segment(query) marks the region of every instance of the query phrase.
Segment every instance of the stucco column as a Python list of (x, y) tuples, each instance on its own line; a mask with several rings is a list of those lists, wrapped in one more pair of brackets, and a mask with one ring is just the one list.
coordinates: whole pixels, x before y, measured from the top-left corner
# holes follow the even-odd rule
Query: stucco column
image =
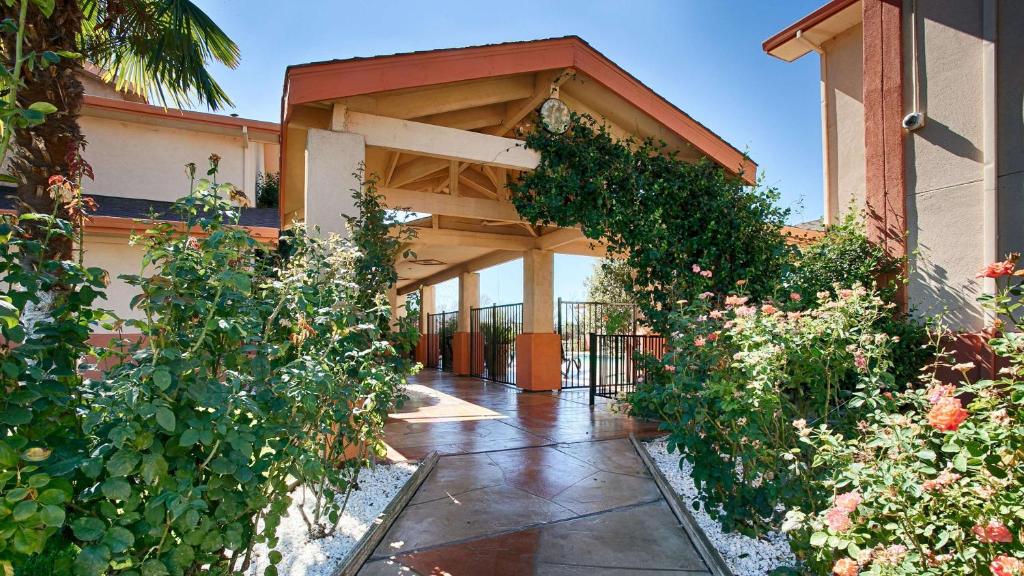
[[(471, 374), (471, 354), (473, 350), (471, 344), (471, 324), (470, 309), (479, 307), (479, 283), (480, 277), (478, 273), (462, 273), (459, 277), (459, 311), (457, 327), (453, 340), (453, 370), (458, 375), (466, 375)], [(479, 344), (476, 348), (483, 348)]]
[(516, 337), (516, 380), (519, 387), (532, 391), (561, 389), (561, 367), (560, 337), (554, 330), (553, 252), (529, 249), (523, 255), (523, 333)]
[(431, 348), (429, 340), (432, 338), (436, 341), (432, 348), (437, 350), (436, 340), (438, 335), (432, 335), (428, 334), (429, 330), (428, 322), (430, 314), (434, 314), (436, 309), (435, 290), (435, 286), (421, 286), (420, 293), (419, 327), (420, 333), (419, 342), (416, 352), (416, 360), (425, 365), (427, 360), (427, 350)]
[(365, 142), (363, 136), (357, 134), (316, 129), (309, 129), (307, 138), (305, 158), (306, 165), (305, 200), (305, 224), (311, 232), (316, 225), (323, 234), (332, 233), (347, 235), (343, 215), (357, 215), (352, 195), (353, 191), (362, 185), (356, 174), (365, 160)]

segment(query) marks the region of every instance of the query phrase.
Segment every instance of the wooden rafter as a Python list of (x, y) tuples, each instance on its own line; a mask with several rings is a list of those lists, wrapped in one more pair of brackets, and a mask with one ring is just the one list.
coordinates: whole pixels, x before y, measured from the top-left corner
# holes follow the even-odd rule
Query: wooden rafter
[(568, 68), (544, 72), (540, 72), (535, 75), (535, 84), (533, 92), (530, 97), (507, 104), (507, 111), (505, 119), (499, 126), (486, 130), (487, 133), (495, 135), (504, 135), (538, 107), (545, 100), (551, 97), (553, 91), (557, 90), (560, 85), (572, 76), (572, 69)]
[(422, 286), (428, 286), (435, 285), (458, 276), (463, 273), (475, 272), (501, 264), (521, 257), (523, 252), (512, 250), (497, 250), (473, 259), (451, 267), (421, 279), (412, 281), (398, 288), (397, 293), (401, 295), (416, 291)]

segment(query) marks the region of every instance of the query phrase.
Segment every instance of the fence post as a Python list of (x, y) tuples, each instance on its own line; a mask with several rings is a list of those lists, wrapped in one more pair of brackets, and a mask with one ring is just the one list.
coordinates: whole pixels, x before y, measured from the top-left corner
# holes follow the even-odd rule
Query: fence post
[(597, 382), (597, 368), (598, 364), (597, 351), (597, 334), (592, 331), (589, 335), (590, 354), (589, 355), (590, 363), (589, 370), (590, 376), (589, 403), (592, 407), (595, 403), (596, 390)]

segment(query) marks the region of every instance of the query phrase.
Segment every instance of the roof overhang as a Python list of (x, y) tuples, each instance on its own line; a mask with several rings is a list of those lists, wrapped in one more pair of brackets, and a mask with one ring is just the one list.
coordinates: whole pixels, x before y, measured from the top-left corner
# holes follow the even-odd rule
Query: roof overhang
[(569, 37), (481, 46), (322, 62), (290, 66), (287, 70), (282, 100), (282, 125), (287, 125), (294, 110), (298, 106), (384, 92), (422, 88), (437, 85), (540, 72), (556, 69), (573, 69), (621, 98), (685, 141), (698, 152), (750, 183), (755, 183), (757, 165), (740, 151), (652, 90), (578, 37)]
[(763, 42), (763, 50), (771, 55), (786, 61), (793, 61), (812, 51), (816, 51), (823, 43), (863, 21), (861, 0), (832, 0), (820, 8)]
[(85, 95), (81, 115), (103, 118), (205, 132), (237, 136), (244, 128), (250, 137), (256, 140), (276, 143), (279, 139), (279, 126), (275, 123), (222, 115), (166, 108), (149, 104), (89, 95)]

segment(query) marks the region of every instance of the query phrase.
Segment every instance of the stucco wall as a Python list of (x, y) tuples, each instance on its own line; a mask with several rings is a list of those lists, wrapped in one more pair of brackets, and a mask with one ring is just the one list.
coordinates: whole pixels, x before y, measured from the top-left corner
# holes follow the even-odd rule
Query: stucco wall
[(857, 25), (823, 44), (822, 48), (826, 53), (823, 69), (826, 93), (826, 103), (828, 178), (826, 193), (830, 195), (830, 205), (834, 215), (843, 213), (852, 206), (863, 206), (865, 181), (863, 83), (863, 62), (862, 27)]
[[(919, 62), (921, 82), (921, 107), (928, 117), (926, 125), (906, 136), (907, 179), (908, 245), (911, 255), (910, 304), (921, 315), (943, 314), (951, 327), (963, 330), (977, 330), (983, 327), (983, 313), (976, 301), (982, 286), (975, 276), (984, 263), (983, 246), (986, 232), (983, 217), (983, 134), (982, 3), (956, 0), (935, 0), (918, 3)], [(905, 77), (907, 111), (913, 106), (911, 52), (907, 33)], [(1010, 119), (1004, 115), (999, 122), (1002, 141), (1013, 130)], [(904, 12), (909, 33), (910, 4), (908, 0)], [(1005, 32), (998, 42), (1012, 41)], [(1004, 9), (1001, 19), (1016, 10)], [(1004, 87), (1012, 79), (1002, 78)], [(1019, 85), (1019, 71), (1013, 71)]]
[[(137, 290), (118, 277), (125, 274), (140, 274), (143, 251), (140, 247), (129, 245), (128, 238), (121, 236), (110, 236), (94, 234), (85, 234), (85, 265), (99, 267), (108, 271), (110, 282), (107, 288), (105, 301), (97, 303), (98, 307), (114, 311), (117, 316), (123, 319), (136, 319), (143, 316), (137, 311), (131, 310), (129, 305), (133, 297), (138, 294)], [(137, 330), (125, 328), (125, 332), (137, 332)], [(99, 333), (106, 332), (102, 328)]]
[(188, 180), (184, 167), (187, 162), (196, 162), (200, 176), (205, 176), (208, 155), (215, 152), (221, 156), (219, 181), (232, 183), (245, 191), (251, 201), (254, 197), (256, 171), (267, 169), (267, 164), (275, 167), (279, 146), (250, 140), (249, 148), (243, 148), (241, 136), (231, 136), (88, 116), (83, 116), (79, 121), (88, 143), (84, 155), (94, 168), (96, 180), (87, 184), (87, 191), (95, 194), (172, 201), (188, 193)]

